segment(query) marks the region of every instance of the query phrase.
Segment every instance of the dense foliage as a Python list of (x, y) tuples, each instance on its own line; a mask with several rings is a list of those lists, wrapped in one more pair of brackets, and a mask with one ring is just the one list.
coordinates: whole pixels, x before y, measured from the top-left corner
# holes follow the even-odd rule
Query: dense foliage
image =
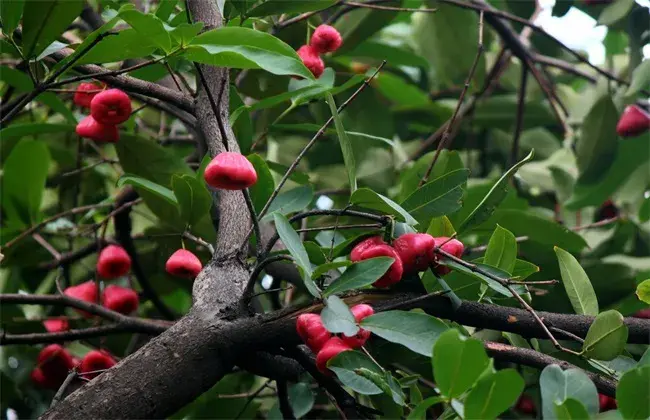
[(648, 9), (630, 0), (557, 2), (551, 12), (560, 17), (575, 7), (607, 26), (605, 66), (596, 66), (533, 23), (541, 8), (530, 0), (371, 0), (367, 1), (209, 0), (8, 0), (0, 5), (1, 103), (0, 396), (2, 418), (148, 418), (610, 418), (643, 419), (650, 417), (650, 113), (650, 60), (641, 61), (650, 33)]

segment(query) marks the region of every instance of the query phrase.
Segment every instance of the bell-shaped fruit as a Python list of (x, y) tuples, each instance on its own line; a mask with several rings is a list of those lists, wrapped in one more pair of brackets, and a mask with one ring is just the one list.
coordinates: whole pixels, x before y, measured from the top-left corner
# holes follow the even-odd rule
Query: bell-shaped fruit
[(191, 252), (184, 249), (179, 249), (172, 254), (167, 261), (165, 267), (166, 271), (170, 274), (179, 277), (191, 279), (196, 278), (202, 269), (202, 262)]
[(60, 318), (55, 318), (44, 320), (43, 324), (45, 328), (48, 332), (61, 332), (69, 330), (69, 323), (66, 317)]
[(97, 121), (103, 124), (112, 125), (120, 124), (129, 119), (132, 111), (131, 101), (127, 94), (118, 89), (109, 89), (97, 94), (91, 101), (90, 108), (92, 117)]
[[(434, 237), (435, 242), (435, 246), (441, 246), (442, 250), (458, 258), (462, 257), (464, 250), (464, 245), (459, 241), (455, 239), (451, 239), (450, 241), (448, 237)], [(452, 270), (446, 266), (435, 264), (435, 271), (438, 275), (442, 276), (448, 274)]]
[(296, 322), (296, 328), (298, 334), (306, 345), (315, 353), (321, 350), (324, 345), (330, 338), (331, 334), (325, 327), (322, 322), (320, 315), (309, 313), (307, 314), (303, 314), (299, 316)]
[(73, 102), (80, 107), (89, 108), (92, 100), (97, 94), (101, 92), (102, 87), (94, 83), (83, 82), (79, 84), (76, 90), (73, 98)]
[(355, 262), (377, 257), (384, 256), (394, 258), (394, 262), (383, 276), (373, 283), (373, 286), (380, 288), (385, 288), (400, 281), (403, 274), (403, 265), (399, 256), (391, 246), (383, 244), (370, 246), (359, 254), (356, 258), (351, 258), (351, 261)]
[(598, 393), (599, 399), (599, 408), (600, 412), (603, 412), (611, 410), (617, 409), (617, 403), (616, 399), (613, 398), (603, 394)]
[(44, 374), (42, 370), (38, 366), (31, 371), (30, 377), (33, 383), (38, 387), (48, 389), (57, 390), (65, 379), (60, 381), (55, 378), (50, 377)]
[(516, 410), (522, 413), (530, 415), (535, 415), (536, 409), (534, 402), (530, 397), (526, 395), (522, 395), (517, 402), (515, 406)]
[(334, 357), (340, 353), (344, 351), (352, 350), (353, 349), (349, 346), (338, 337), (332, 337), (325, 343), (323, 347), (318, 353), (316, 357), (316, 363), (318, 370), (322, 373), (327, 374), (330, 372), (327, 368), (327, 362)]
[(335, 52), (342, 44), (342, 38), (339, 32), (333, 27), (329, 25), (321, 24), (315, 30), (310, 41), (310, 46), (312, 46), (317, 53)]
[[(360, 328), (356, 335), (351, 337), (348, 337), (344, 335), (342, 336), (342, 340), (352, 348), (358, 348), (362, 347), (370, 336), (371, 335), (370, 331)], [(370, 305), (364, 304), (359, 304), (352, 307), (351, 311), (354, 316), (357, 323), (362, 322), (360, 321), (369, 316), (374, 314), (374, 309)]]
[(138, 294), (132, 289), (114, 285), (109, 285), (102, 291), (102, 303), (104, 307), (119, 313), (127, 315), (132, 313), (137, 310), (139, 303)]
[(102, 250), (98, 259), (96, 268), (99, 275), (104, 278), (109, 279), (120, 277), (128, 273), (131, 267), (131, 259), (126, 251), (122, 247), (115, 245), (109, 245)]
[[(77, 299), (92, 303), (96, 303), (98, 299), (98, 289), (97, 284), (92, 280), (90, 280), (85, 282), (78, 285), (69, 287), (64, 290), (64, 294)], [(75, 309), (78, 312), (84, 317), (89, 318), (93, 316), (93, 315), (87, 312), (81, 310)]]
[(308, 45), (302, 45), (297, 51), (298, 56), (300, 57), (303, 63), (312, 73), (318, 79), (322, 74), (324, 70), (325, 66), (323, 61), (316, 50), (312, 46)]
[(106, 370), (114, 366), (116, 362), (112, 356), (108, 352), (101, 350), (92, 350), (84, 356), (80, 364), (79, 371), (84, 378), (91, 379), (103, 373), (102, 371)]
[(374, 236), (364, 240), (356, 245), (355, 245), (350, 254), (351, 261), (359, 261), (362, 253), (369, 248), (376, 245), (385, 245), (385, 243), (381, 236)]
[(649, 130), (650, 128), (650, 115), (640, 107), (636, 105), (630, 105), (625, 108), (618, 122), (616, 129), (619, 136), (624, 137), (635, 137)]
[(257, 182), (257, 175), (255, 169), (248, 159), (240, 153), (234, 152), (222, 152), (213, 158), (205, 169), (204, 178), (207, 184), (215, 188), (230, 190), (242, 190), (250, 187)]
[(67, 377), (69, 370), (74, 367), (74, 362), (70, 353), (59, 344), (50, 344), (41, 350), (37, 358), (38, 366), (45, 376), (53, 381), (61, 383)]
[(99, 123), (91, 116), (87, 116), (77, 124), (75, 131), (78, 135), (99, 142), (116, 143), (119, 139), (119, 132), (117, 127), (113, 125), (108, 125)]
[(430, 264), (435, 263), (435, 256), (433, 250), (435, 243), (434, 239), (431, 235), (424, 233), (407, 233), (397, 238), (393, 243), (393, 247), (401, 258), (405, 273), (413, 273), (427, 270)]

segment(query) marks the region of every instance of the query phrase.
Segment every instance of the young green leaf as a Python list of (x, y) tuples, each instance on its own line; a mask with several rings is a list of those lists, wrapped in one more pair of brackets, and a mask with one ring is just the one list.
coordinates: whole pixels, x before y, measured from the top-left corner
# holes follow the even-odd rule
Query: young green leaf
[(321, 319), (327, 330), (333, 333), (342, 333), (347, 336), (353, 336), (360, 330), (353, 315), (346, 303), (337, 296), (329, 296), (326, 300), (326, 305), (321, 314)]
[(440, 334), (447, 330), (448, 327), (440, 320), (432, 316), (418, 312), (396, 311), (398, 310), (381, 312), (363, 319), (360, 323), (361, 327), (391, 342), (401, 344), (413, 351), (426, 356), (430, 356), (434, 345)]
[(164, 199), (171, 204), (178, 205), (178, 201), (173, 191), (168, 188), (147, 179), (134, 175), (125, 174), (118, 179), (116, 186), (121, 187), (125, 185), (130, 185), (144, 189)]
[(583, 370), (575, 369), (571, 369), (564, 371), (557, 365), (548, 365), (542, 372), (539, 382), (541, 390), (543, 418), (555, 418), (555, 405), (557, 402), (562, 403), (571, 397), (583, 404), (590, 416), (597, 414), (599, 410), (598, 393), (595, 386)]
[(163, 22), (156, 16), (152, 14), (146, 14), (139, 11), (131, 9), (131, 10), (120, 11), (120, 17), (132, 27), (140, 36), (154, 44), (166, 53), (171, 52), (171, 39), (169, 34), (165, 28)]
[(638, 285), (636, 289), (636, 294), (639, 300), (640, 300), (648, 304), (650, 304), (650, 279), (646, 279), (639, 284)]
[(374, 372), (378, 374), (382, 374), (380, 368), (366, 355), (358, 351), (346, 351), (340, 353), (329, 361), (327, 365), (329, 369), (333, 371), (341, 382), (346, 386), (363, 395), (373, 395), (382, 393), (381, 389), (371, 381), (356, 373), (355, 369), (363, 368)]
[(416, 225), (418, 222), (407, 211), (398, 204), (386, 197), (368, 188), (361, 188), (352, 193), (350, 199), (350, 203), (361, 207), (376, 210), (386, 214), (395, 216), (397, 220), (402, 221), (410, 225)]
[(450, 220), (445, 216), (432, 218), (426, 233), (432, 236), (437, 237), (452, 237), (456, 232)]
[(262, 221), (266, 221), (272, 219), (275, 213), (284, 215), (302, 210), (309, 205), (313, 198), (313, 190), (311, 185), (304, 185), (280, 194), (271, 202), (266, 214), (262, 219)]
[(582, 403), (574, 398), (568, 398), (562, 402), (555, 402), (555, 414), (557, 419), (570, 420), (579, 420), (586, 419), (590, 418), (589, 414)]
[(465, 418), (488, 419), (493, 419), (505, 411), (516, 402), (524, 388), (524, 381), (516, 370), (512, 369), (504, 369), (480, 379), (475, 386), (470, 392), (465, 400)]
[(349, 139), (337, 110), (336, 103), (331, 93), (327, 93), (326, 98), (331, 113), (334, 120), (336, 129), (346, 168), (348, 175), (351, 193), (354, 193), (357, 188), (356, 171), (356, 165), (352, 145)]
[(577, 314), (597, 316), (599, 311), (597, 298), (592, 285), (587, 275), (574, 256), (559, 247), (554, 247), (560, 267), (562, 281), (570, 301), (574, 310)]
[(650, 395), (650, 365), (646, 365), (629, 371), (622, 376), (619, 382), (616, 392), (616, 398), (618, 405), (618, 409), (625, 419), (647, 419), (650, 415), (650, 405), (648, 402), (648, 395)]
[(514, 234), (498, 225), (497, 226), (491, 237), (487, 247), (483, 263), (500, 269), (508, 273), (512, 274), (516, 264), (517, 256), (517, 244)]
[(384, 257), (377, 257), (355, 263), (348, 267), (344, 273), (338, 278), (324, 291), (323, 296), (327, 296), (335, 294), (339, 294), (349, 290), (358, 289), (370, 285), (386, 273), (386, 272), (394, 262), (394, 258)]
[(618, 312), (614, 310), (609, 310), (599, 314), (590, 327), (583, 344), (583, 354), (587, 357), (607, 361), (615, 358), (622, 353), (627, 342), (628, 333), (628, 329), (624, 322), (623, 316)]

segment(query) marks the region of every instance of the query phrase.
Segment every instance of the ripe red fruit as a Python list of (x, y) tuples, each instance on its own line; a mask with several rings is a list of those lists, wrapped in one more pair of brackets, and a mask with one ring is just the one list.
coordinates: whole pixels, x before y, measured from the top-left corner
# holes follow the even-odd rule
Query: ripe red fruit
[(92, 100), (102, 89), (102, 87), (94, 83), (83, 82), (79, 84), (77, 88), (73, 98), (73, 102), (77, 105), (85, 108), (89, 108)]
[[(455, 239), (451, 239), (450, 241), (448, 237), (434, 237), (435, 242), (435, 246), (440, 246), (442, 243), (441, 249), (446, 252), (458, 258), (462, 257), (464, 250), (464, 245), (459, 241)], [(448, 274), (452, 270), (446, 266), (440, 265), (435, 265), (435, 271), (438, 275), (442, 276)]]
[(624, 137), (634, 137), (639, 135), (650, 129), (650, 115), (637, 105), (630, 105), (625, 108), (618, 122), (616, 129), (619, 136)]
[[(348, 345), (353, 348), (357, 348), (362, 347), (370, 336), (371, 332), (362, 328), (361, 327), (355, 336), (349, 337), (343, 335), (342, 340)], [(374, 314), (374, 309), (370, 305), (364, 304), (360, 304), (352, 307), (351, 310), (354, 316), (357, 323), (362, 322), (360, 321), (369, 316)]]
[(104, 278), (111, 279), (123, 276), (131, 269), (131, 259), (126, 251), (122, 247), (115, 245), (109, 245), (102, 250), (98, 259), (96, 268), (99, 275)]
[(50, 319), (43, 321), (43, 325), (48, 332), (61, 332), (69, 330), (69, 324), (67, 318), (53, 318), (55, 319)]
[(310, 40), (310, 46), (318, 53), (334, 52), (342, 45), (342, 39), (340, 34), (334, 27), (322, 24), (316, 28)]
[(328, 374), (329, 372), (327, 368), (327, 362), (334, 357), (340, 353), (344, 351), (352, 350), (353, 349), (349, 346), (338, 337), (332, 337), (325, 343), (323, 347), (318, 353), (316, 359), (316, 364), (318, 369), (321, 373)]
[(650, 308), (646, 308), (638, 311), (634, 314), (632, 316), (636, 318), (649, 319), (650, 319)]
[[(85, 282), (80, 284), (76, 286), (72, 286), (65, 289), (64, 294), (74, 298), (88, 302), (95, 303), (97, 302), (98, 294), (98, 289), (96, 283), (92, 280)], [(87, 318), (94, 316), (87, 312), (80, 310), (76, 309), (81, 315)]]
[(114, 125), (120, 124), (129, 119), (132, 111), (131, 102), (127, 94), (118, 89), (109, 89), (99, 93), (91, 100), (90, 107), (92, 117), (97, 121), (103, 124)]
[(103, 290), (102, 297), (102, 304), (108, 309), (127, 315), (132, 313), (137, 310), (139, 303), (138, 294), (132, 289), (114, 285), (109, 285)]
[(398, 238), (392, 243), (395, 250), (401, 258), (405, 273), (412, 273), (427, 270), (430, 264), (434, 263), (436, 259), (433, 250), (435, 243), (434, 239), (431, 235), (423, 233), (406, 233)]
[(39, 354), (37, 359), (38, 365), (44, 376), (54, 382), (62, 383), (67, 376), (70, 369), (74, 368), (74, 362), (70, 353), (59, 344), (50, 344), (42, 349)]
[(599, 406), (600, 412), (602, 412), (617, 409), (617, 402), (615, 399), (603, 394), (598, 393), (599, 399)]
[(534, 402), (530, 397), (526, 395), (522, 395), (517, 402), (515, 406), (516, 410), (525, 414), (535, 415), (536, 409)]
[(184, 249), (179, 249), (170, 256), (166, 263), (165, 268), (168, 273), (175, 276), (184, 278), (193, 279), (198, 276), (198, 275), (202, 269), (202, 262), (191, 252)]
[(33, 383), (39, 387), (49, 389), (58, 389), (63, 381), (58, 381), (50, 377), (45, 375), (42, 370), (38, 366), (31, 371), (30, 377)]
[(242, 190), (250, 187), (257, 182), (257, 175), (255, 169), (248, 159), (240, 153), (234, 152), (222, 152), (213, 158), (205, 169), (204, 178), (207, 184), (215, 188), (230, 190)]
[(302, 45), (297, 51), (298, 56), (300, 57), (303, 63), (312, 73), (318, 79), (322, 74), (324, 70), (325, 66), (323, 61), (318, 54), (318, 53), (312, 46), (308, 45)]
[(298, 334), (306, 345), (314, 352), (316, 353), (321, 350), (327, 341), (331, 338), (331, 334), (325, 327), (322, 322), (320, 315), (309, 313), (307, 314), (303, 314), (299, 316), (296, 322), (296, 329)]
[(79, 369), (80, 372), (85, 378), (90, 379), (94, 378), (104, 372), (95, 372), (109, 369), (117, 363), (107, 351), (93, 350), (85, 355), (82, 360)]
[(380, 244), (378, 245), (374, 245), (369, 247), (363, 251), (355, 258), (351, 258), (351, 261), (355, 262), (381, 256), (385, 256), (393, 258), (395, 260), (386, 273), (372, 285), (379, 288), (385, 288), (400, 281), (403, 273), (403, 265), (399, 256), (391, 246)]
[(351, 261), (359, 261), (361, 256), (362, 252), (375, 245), (384, 245), (386, 244), (383, 240), (381, 236), (374, 236), (364, 240), (356, 245), (351, 251), (350, 256)]
[(119, 139), (119, 133), (118, 128), (114, 125), (107, 125), (99, 123), (91, 116), (87, 116), (77, 124), (75, 131), (79, 136), (100, 142), (116, 143)]

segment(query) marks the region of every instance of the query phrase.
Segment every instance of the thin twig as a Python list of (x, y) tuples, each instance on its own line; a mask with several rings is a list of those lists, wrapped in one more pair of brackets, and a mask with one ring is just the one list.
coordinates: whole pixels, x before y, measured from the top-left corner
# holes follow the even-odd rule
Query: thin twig
[(241, 190), (242, 191), (250, 216), (255, 237), (256, 244), (253, 256), (257, 258), (260, 254), (262, 250), (262, 239), (257, 215), (248, 189)]
[(243, 407), (242, 407), (238, 413), (234, 418), (234, 420), (238, 419), (243, 415), (250, 404), (265, 388), (267, 388), (272, 380), (268, 378), (259, 389), (251, 394), (250, 395), (247, 400)]
[(513, 141), (510, 158), (510, 167), (517, 163), (519, 152), (519, 142), (523, 124), (523, 119), (525, 108), (526, 95), (528, 72), (527, 66), (522, 65), (520, 86), (519, 91), (514, 133), (513, 136)]
[(358, 229), (364, 229), (369, 228), (367, 229), (380, 228), (384, 226), (384, 225), (377, 223), (372, 223), (368, 224), (361, 224), (339, 225), (335, 225), (319, 227), (305, 228), (296, 229), (296, 232), (302, 233), (307, 232), (317, 232), (335, 230)]
[(280, 254), (269, 257), (263, 260), (258, 263), (253, 271), (250, 276), (247, 284), (242, 295), (242, 300), (245, 304), (250, 300), (257, 278), (259, 275), (267, 265), (278, 261), (285, 260), (290, 262), (294, 262), (294, 258), (290, 255), (286, 254)]
[(62, 398), (66, 390), (72, 381), (77, 375), (77, 368), (75, 365), (70, 371), (62, 384), (51, 401), (50, 408), (54, 407)]

